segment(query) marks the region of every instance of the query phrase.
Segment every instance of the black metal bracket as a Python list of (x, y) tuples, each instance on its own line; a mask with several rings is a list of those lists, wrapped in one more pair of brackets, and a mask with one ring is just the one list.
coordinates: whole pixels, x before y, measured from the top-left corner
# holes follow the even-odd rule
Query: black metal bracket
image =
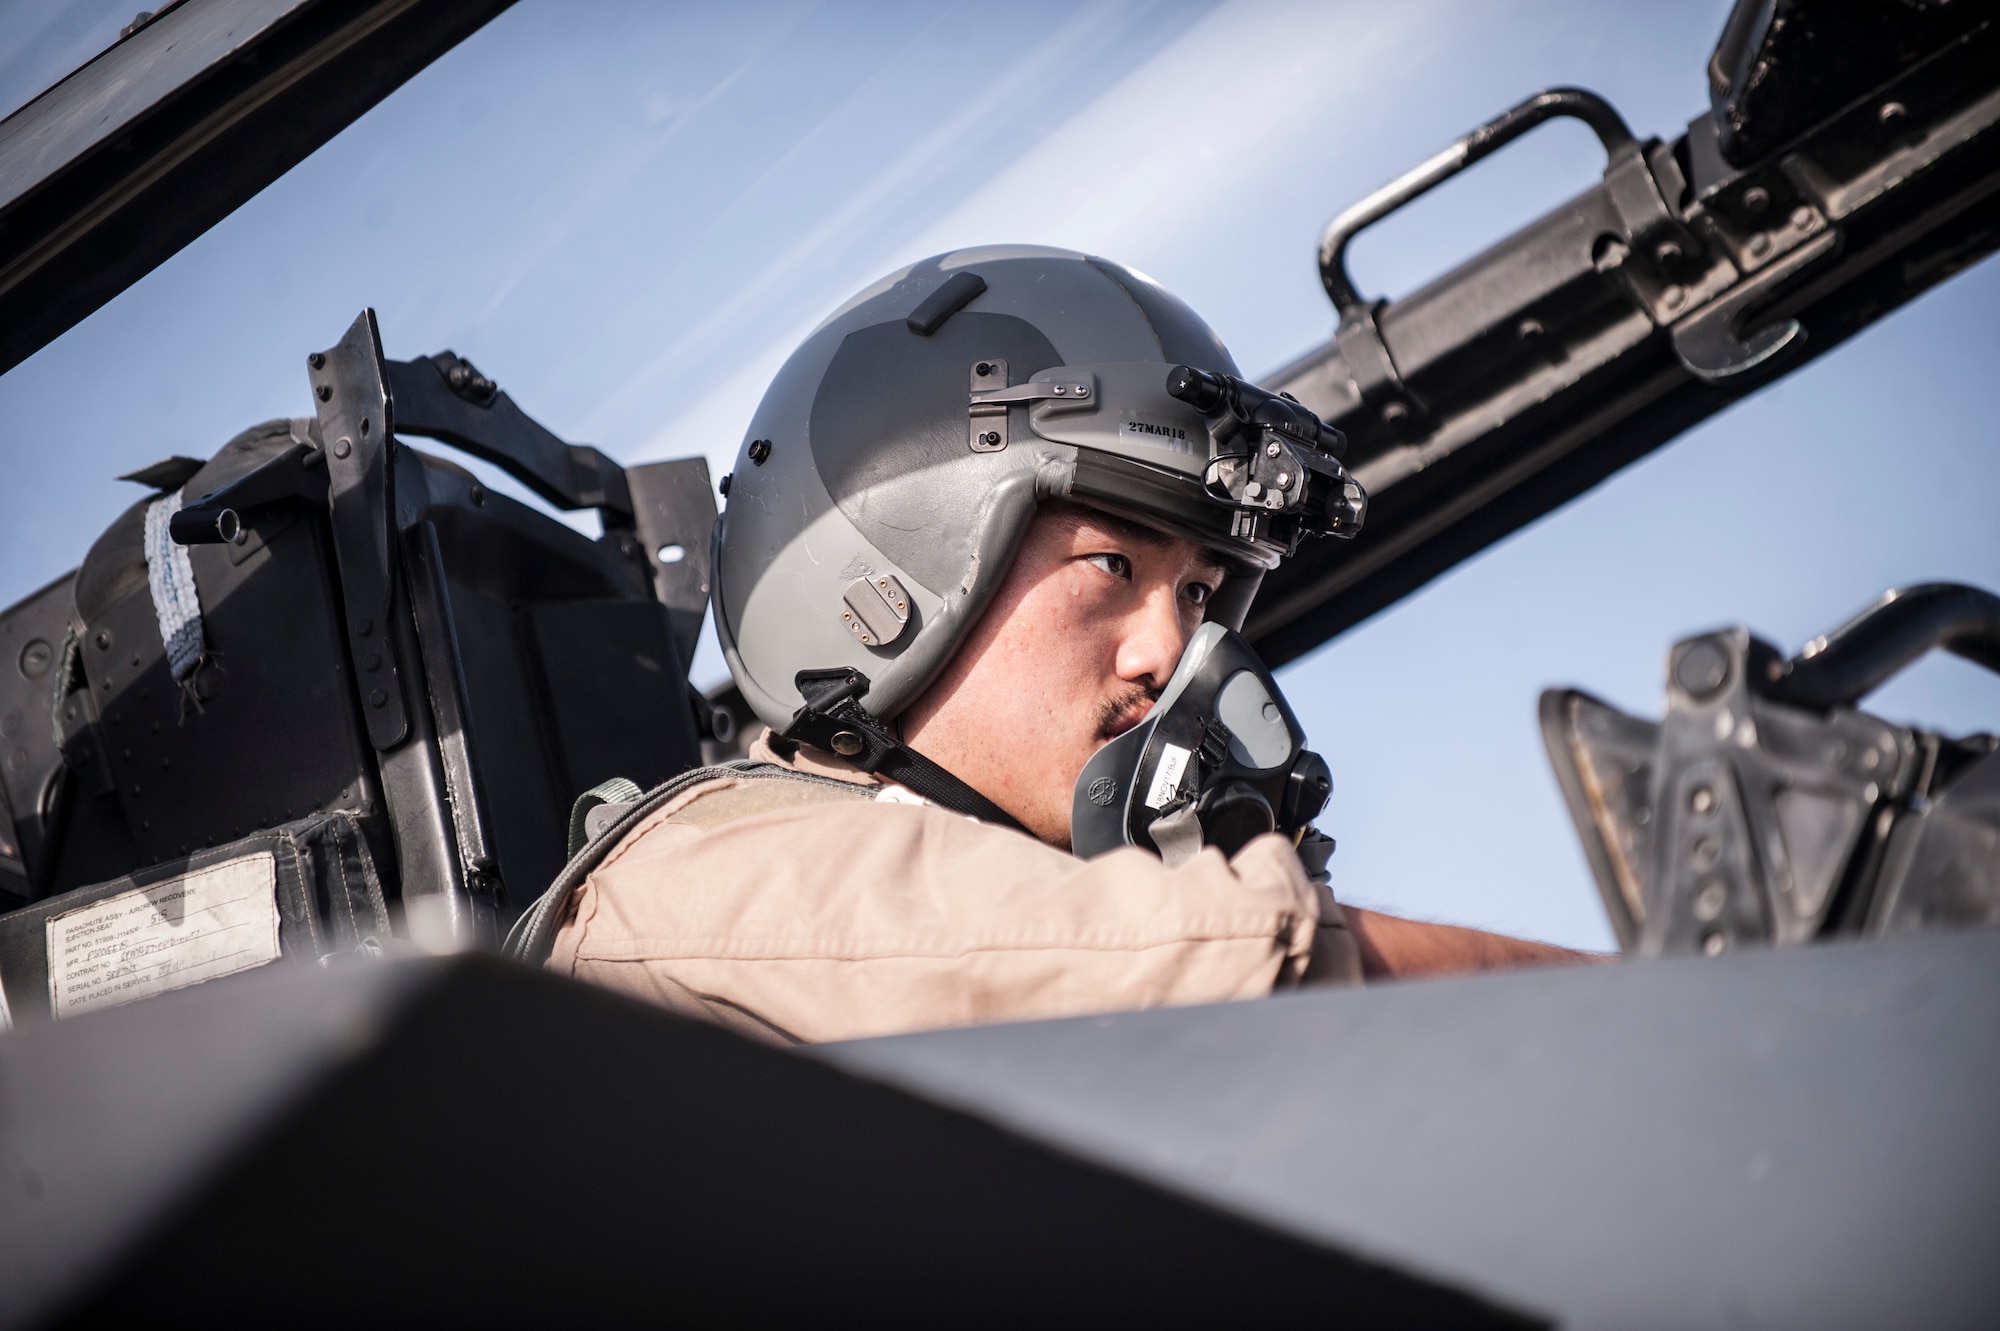
[(396, 562), (392, 403), (374, 310), (365, 308), (338, 345), (310, 356), (308, 362), (329, 477), (329, 500), (334, 547), (340, 573), (346, 635), (370, 740), (377, 750), (390, 749), (403, 741), (410, 731), (400, 668), (389, 623), (394, 597)]
[(427, 358), (385, 363), (386, 384), (395, 404), (396, 426), (401, 433), (438, 439), (500, 467), (558, 509), (596, 508), (604, 513), (606, 527), (630, 527), (634, 509), (623, 467), (594, 447), (568, 444), (527, 415), (501, 390), (455, 353), (444, 351)]
[(301, 442), (220, 489), (202, 495), (175, 512), (169, 520), (169, 534), (180, 545), (235, 543), (242, 540), (257, 510), (282, 501), (297, 500), (324, 506), (328, 497), (329, 475), (321, 449)]
[[(1408, 435), (1429, 414), (1425, 403), (1406, 385), (1377, 324), (1383, 302), (1363, 299), (1346, 270), (1346, 252), (1355, 236), (1543, 123), (1556, 118), (1577, 118), (1592, 128), (1607, 152), (1604, 186), (1624, 234), (1625, 247), (1615, 263), (1633, 300), (1657, 323), (1667, 322), (1686, 302), (1688, 288), (1676, 282), (1702, 268), (1700, 242), (1682, 225), (1662, 193), (1644, 149), (1609, 102), (1581, 88), (1554, 88), (1539, 92), (1345, 210), (1329, 223), (1321, 239), (1319, 261), (1322, 283), (1339, 316), (1335, 342), (1363, 403), (1393, 435)], [(1701, 290), (1716, 284), (1706, 276), (1693, 286)]]
[(479, 781), (467, 684), (458, 648), (459, 640), (435, 524), (425, 520), (403, 533), (405, 563), (430, 705), (435, 716), (442, 775), (466, 889), (489, 910), (498, 905), (499, 869), (497, 842), (489, 823), (490, 802)]
[(682, 670), (690, 666), (709, 601), (712, 564), (711, 538), (717, 517), (715, 494), (705, 458), (693, 458), (632, 466), (624, 474), (631, 498), (634, 532), (653, 583), (655, 597), (667, 608)]
[(1797, 276), (1839, 250), (1841, 237), (1837, 230), (1826, 230), (1776, 263), (1744, 280), (1731, 290), (1672, 326), (1671, 335), (1675, 352), (1684, 367), (1706, 382), (1723, 381), (1764, 365), (1778, 355), (1803, 342), (1805, 331), (1796, 318), (1776, 319), (1754, 332), (1747, 331), (1750, 316), (1771, 303)]

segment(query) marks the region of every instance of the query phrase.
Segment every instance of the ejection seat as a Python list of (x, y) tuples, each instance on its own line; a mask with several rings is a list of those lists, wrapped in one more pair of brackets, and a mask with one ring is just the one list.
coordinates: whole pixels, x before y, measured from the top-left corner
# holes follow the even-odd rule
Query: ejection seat
[[(308, 358), (315, 415), (250, 428), (205, 462), (176, 457), (125, 477), (154, 491), (111, 525), (78, 568), (0, 615), (0, 987), (10, 1013), (83, 1011), (269, 963), (396, 948), (399, 939), (433, 951), (491, 945), (563, 866), (572, 801), (612, 775), (653, 784), (699, 762), (702, 738), (727, 737), (728, 718), (687, 687), (686, 668), (706, 605), (713, 491), (700, 458), (623, 468), (595, 449), (563, 443), (453, 353), (400, 363), (383, 358), (373, 311), (364, 311), (337, 346)], [(439, 439), (495, 464), (559, 509), (597, 509), (605, 533), (595, 540), (533, 507), (489, 490), (467, 469), (401, 442), (414, 434)]]

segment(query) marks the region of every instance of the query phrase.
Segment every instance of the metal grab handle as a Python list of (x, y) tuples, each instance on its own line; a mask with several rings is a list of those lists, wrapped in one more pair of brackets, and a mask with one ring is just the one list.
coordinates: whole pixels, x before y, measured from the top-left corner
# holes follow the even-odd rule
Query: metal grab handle
[(1447, 148), (1363, 198), (1335, 217), (1327, 226), (1320, 245), (1320, 274), (1325, 290), (1342, 316), (1364, 304), (1346, 270), (1346, 248), (1356, 234), (1549, 119), (1565, 117), (1581, 120), (1596, 133), (1610, 158), (1636, 148), (1636, 141), (1618, 112), (1600, 96), (1579, 88), (1547, 88), (1451, 144)]
[(1798, 656), (1785, 663), (1767, 693), (1775, 699), (1814, 709), (1850, 705), (1931, 649), (1941, 648), (2000, 673), (2000, 597), (1973, 586), (1932, 582), (1890, 592), (1840, 628), (1806, 645)]

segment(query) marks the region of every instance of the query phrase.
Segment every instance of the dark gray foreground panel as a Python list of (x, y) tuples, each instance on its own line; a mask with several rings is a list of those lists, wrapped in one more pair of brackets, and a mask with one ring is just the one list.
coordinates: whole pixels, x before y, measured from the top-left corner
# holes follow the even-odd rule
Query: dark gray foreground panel
[(829, 1047), (833, 1061), (1265, 1221), (1556, 1316), (1565, 1326), (1775, 1327), (2000, 1326), (2000, 933), (1980, 933), (1302, 995), (1260, 1003), (932, 1034)]
[(493, 959), (254, 974), (0, 1038), (0, 1324), (509, 1325), (743, 1321), (852, 1307), (892, 1321), (1025, 1322), (1048, 1311), (1156, 1323), (1172, 1317), (1291, 1323), (1339, 1308), (1371, 1326), (1518, 1326), (1532, 1323), (1450, 1290), (1239, 1219), (826, 1065)]

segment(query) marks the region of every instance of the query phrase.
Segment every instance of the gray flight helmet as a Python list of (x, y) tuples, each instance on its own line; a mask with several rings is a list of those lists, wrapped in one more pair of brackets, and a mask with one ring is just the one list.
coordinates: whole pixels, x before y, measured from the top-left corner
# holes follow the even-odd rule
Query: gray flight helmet
[(940, 255), (891, 274), (854, 297), (818, 327), (782, 367), (756, 411), (725, 488), (726, 507), (715, 529), (712, 596), (718, 635), (735, 681), (761, 720), (782, 731), (803, 702), (794, 679), (800, 671), (853, 667), (870, 680), (864, 705), (883, 720), (895, 718), (943, 670), (1002, 582), (1041, 500), (1077, 501), (1196, 540), (1223, 554), (1229, 572), (1208, 616), (1238, 629), (1262, 576), (1288, 549), (1262, 525), (1218, 503), (1202, 488), (1211, 435), (1203, 411), (1167, 393), (1169, 370), (1178, 365), (1234, 376), (1237, 368), (1220, 339), (1189, 307), (1148, 278), (1101, 258), (1036, 246), (988, 246)]

